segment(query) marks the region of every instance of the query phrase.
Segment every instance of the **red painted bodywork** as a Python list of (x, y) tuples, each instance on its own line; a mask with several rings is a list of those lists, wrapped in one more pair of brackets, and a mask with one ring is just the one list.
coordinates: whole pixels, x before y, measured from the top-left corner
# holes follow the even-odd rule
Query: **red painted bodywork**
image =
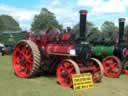
[(74, 48), (74, 45), (66, 45), (66, 46), (55, 44), (47, 44), (46, 48), (46, 52), (49, 54), (55, 53), (60, 54), (58, 53), (65, 54), (69, 54), (69, 51)]
[(39, 48), (43, 48), (47, 54), (51, 54), (55, 53), (59, 54), (57, 53), (64, 54), (69, 54), (69, 51), (74, 48), (74, 44), (75, 43), (71, 42), (71, 34), (68, 32), (66, 32), (62, 34), (52, 34), (54, 35), (50, 34), (50, 36), (48, 31), (46, 31), (46, 33), (42, 35), (31, 35), (31, 37), (30, 37), (32, 41), (33, 41), (37, 44)]

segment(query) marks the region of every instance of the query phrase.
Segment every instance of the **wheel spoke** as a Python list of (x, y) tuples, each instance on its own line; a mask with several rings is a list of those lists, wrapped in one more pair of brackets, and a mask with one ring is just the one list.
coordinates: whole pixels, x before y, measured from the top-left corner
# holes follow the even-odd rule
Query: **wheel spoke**
[(66, 84), (71, 84), (72, 82), (70, 77), (66, 77), (68, 78), (64, 78), (64, 82), (68, 83)]
[(72, 67), (68, 69), (69, 74), (70, 73), (74, 73), (74, 68)]
[(33, 61), (29, 59), (28, 61), (27, 59), (27, 63), (32, 64), (33, 62)]
[(119, 69), (120, 68), (116, 68), (116, 67), (112, 69), (113, 74), (114, 73), (118, 73)]
[(68, 69), (69, 65), (68, 61), (67, 63), (66, 61), (63, 65), (64, 68), (67, 69)]
[(18, 48), (16, 48), (15, 53), (16, 51), (16, 55), (21, 55), (22, 53), (20, 49)]
[(123, 70), (124, 74), (128, 75), (128, 61), (126, 61), (126, 64), (125, 62)]
[(100, 68), (95, 66), (93, 68), (93, 72), (96, 72), (100, 70)]
[(98, 79), (101, 75), (101, 73), (102, 72), (98, 71), (94, 73), (94, 79)]
[(20, 57), (17, 57), (16, 60), (16, 64), (20, 64)]

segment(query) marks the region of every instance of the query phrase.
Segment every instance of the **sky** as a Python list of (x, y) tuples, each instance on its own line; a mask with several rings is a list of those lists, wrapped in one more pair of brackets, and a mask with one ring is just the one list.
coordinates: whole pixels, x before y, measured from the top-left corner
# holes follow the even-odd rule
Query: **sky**
[(87, 18), (88, 21), (92, 22), (95, 26), (100, 28), (104, 21), (111, 21), (115, 23), (118, 27), (118, 19), (121, 18), (125, 18), (126, 20), (126, 24), (128, 24), (128, 0), (0, 0), (0, 15), (5, 14), (12, 16), (13, 16), (13, 18), (17, 20), (23, 30), (30, 30), (31, 26), (31, 24), (35, 15), (40, 13), (41, 8), (47, 8), (47, 9), (55, 14), (56, 18), (59, 22), (61, 24), (65, 27), (70, 26), (72, 27), (79, 22), (79, 11), (82, 10), (86, 10), (88, 11)]

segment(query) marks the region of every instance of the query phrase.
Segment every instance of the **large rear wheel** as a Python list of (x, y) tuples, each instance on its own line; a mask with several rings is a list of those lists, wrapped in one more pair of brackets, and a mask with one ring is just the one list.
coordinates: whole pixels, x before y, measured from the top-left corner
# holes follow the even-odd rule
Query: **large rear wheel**
[(30, 40), (21, 40), (16, 46), (13, 52), (12, 59), (13, 67), (15, 74), (19, 77), (23, 78), (27, 78), (35, 76), (39, 71), (40, 66), (40, 62), (41, 58), (39, 49), (38, 48), (35, 43)]
[(67, 87), (72, 87), (73, 86), (72, 79), (72, 74), (76, 74), (74, 73), (80, 74), (80, 70), (77, 64), (75, 64), (77, 63), (72, 60), (68, 59), (65, 60), (61, 62), (60, 63), (57, 68), (56, 74), (57, 76), (58, 81), (62, 86)]

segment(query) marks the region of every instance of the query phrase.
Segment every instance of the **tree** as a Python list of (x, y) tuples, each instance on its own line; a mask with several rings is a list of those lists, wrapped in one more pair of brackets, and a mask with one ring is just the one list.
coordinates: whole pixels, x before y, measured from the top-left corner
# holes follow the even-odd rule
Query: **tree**
[(92, 43), (95, 43), (99, 41), (101, 36), (99, 35), (101, 34), (100, 30), (96, 27), (92, 27), (90, 30), (90, 32), (89, 32), (87, 40)]
[(0, 23), (1, 21), (0, 27), (1, 31), (9, 31), (7, 30), (12, 31), (20, 30), (20, 28), (18, 22), (12, 17), (8, 15), (1, 15), (0, 18)]
[(126, 25), (125, 28), (124, 37), (127, 43), (128, 39), (128, 25)]
[(113, 22), (109, 21), (105, 21), (101, 26), (101, 30), (104, 34), (104, 32), (108, 34), (110, 36), (112, 36), (112, 33), (117, 31), (117, 28)]
[(125, 26), (126, 33), (128, 33), (128, 25)]
[(62, 25), (60, 25), (56, 19), (56, 18), (52, 12), (51, 12), (47, 9), (46, 8), (42, 8), (40, 14), (39, 15), (35, 15), (34, 19), (31, 25), (32, 32), (33, 31), (38, 32), (45, 29), (49, 27), (53, 27), (52, 26), (57, 28), (62, 29)]
[[(89, 22), (87, 22), (87, 27), (86, 25), (87, 28), (86, 29), (87, 35), (86, 33), (87, 39), (89, 42), (93, 42), (97, 40), (96, 38), (99, 36), (100, 32), (98, 28), (96, 27), (94, 27), (93, 23)], [(77, 24), (73, 27), (72, 31), (76, 33), (78, 36), (79, 32), (79, 24)]]
[(103, 33), (102, 36), (104, 40), (110, 41), (111, 44), (115, 42), (115, 41), (118, 37), (117, 38), (118, 32), (118, 27), (116, 27), (114, 23), (110, 21), (105, 21), (101, 26), (101, 32)]
[[(87, 35), (89, 33), (94, 26), (93, 23), (89, 22), (87, 22), (87, 27), (86, 25), (87, 29)], [(78, 33), (79, 31), (79, 23), (75, 25), (72, 29), (73, 32)]]
[(3, 21), (2, 21), (0, 17), (0, 31), (1, 33), (4, 29)]

